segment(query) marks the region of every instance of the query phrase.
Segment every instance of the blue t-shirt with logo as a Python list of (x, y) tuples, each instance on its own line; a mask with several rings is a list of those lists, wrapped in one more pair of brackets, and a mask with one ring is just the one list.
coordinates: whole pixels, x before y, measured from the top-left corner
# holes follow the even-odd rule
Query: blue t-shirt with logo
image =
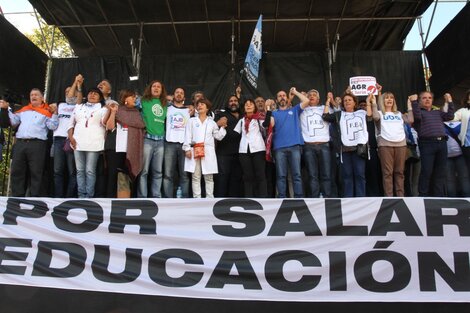
[(299, 104), (291, 108), (284, 110), (278, 110), (273, 112), (272, 115), (275, 122), (274, 126), (273, 141), (273, 150), (290, 147), (297, 145), (303, 145), (304, 143), (301, 132), (300, 119), (300, 115), (303, 110)]

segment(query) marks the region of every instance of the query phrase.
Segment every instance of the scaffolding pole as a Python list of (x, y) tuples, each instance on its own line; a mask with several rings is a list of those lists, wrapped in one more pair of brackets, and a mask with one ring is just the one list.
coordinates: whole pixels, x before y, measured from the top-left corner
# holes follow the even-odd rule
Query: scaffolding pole
[(422, 21), (420, 16), (418, 19), (418, 26), (421, 39), (422, 43), (422, 56), (424, 68), (424, 74), (426, 89), (426, 91), (430, 91), (429, 76), (429, 70), (426, 56), (425, 49), (425, 43), (424, 34), (422, 28)]

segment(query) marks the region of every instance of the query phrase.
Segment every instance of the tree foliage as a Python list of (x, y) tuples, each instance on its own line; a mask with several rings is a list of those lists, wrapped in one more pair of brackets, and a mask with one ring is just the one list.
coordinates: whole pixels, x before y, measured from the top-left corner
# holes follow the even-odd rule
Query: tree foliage
[[(34, 29), (32, 33), (25, 35), (31, 41), (44, 52), (48, 55), (51, 55), (52, 57), (61, 58), (73, 57), (74, 54), (67, 39), (60, 30), (59, 28), (49, 25), (41, 18), (39, 19), (41, 26)], [(52, 47), (52, 53), (50, 52)]]

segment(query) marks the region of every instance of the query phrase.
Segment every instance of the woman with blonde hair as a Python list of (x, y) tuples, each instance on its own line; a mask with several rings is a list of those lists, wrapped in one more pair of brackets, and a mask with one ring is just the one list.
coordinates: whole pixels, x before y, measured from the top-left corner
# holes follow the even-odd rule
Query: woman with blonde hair
[(413, 121), (413, 116), (411, 102), (408, 98), (408, 115), (403, 115), (398, 109), (394, 95), (390, 92), (386, 92), (381, 95), (382, 86), (376, 85), (379, 91), (378, 106), (374, 95), (370, 94), (367, 99), (367, 103), (372, 105), (372, 113), (376, 126), (376, 132), (379, 158), (381, 163), (384, 192), (384, 196), (391, 197), (396, 196), (401, 197), (405, 197), (404, 180), (404, 171), (407, 152), (406, 137), (404, 123), (411, 124)]

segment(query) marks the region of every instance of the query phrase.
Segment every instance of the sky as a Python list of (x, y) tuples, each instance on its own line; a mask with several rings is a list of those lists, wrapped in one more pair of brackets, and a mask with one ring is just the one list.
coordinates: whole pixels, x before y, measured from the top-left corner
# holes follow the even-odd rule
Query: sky
[[(8, 21), (24, 33), (30, 33), (33, 29), (38, 27), (37, 21), (33, 14), (12, 14), (10, 13), (25, 12), (31, 12), (34, 10), (28, 0), (0, 0), (0, 6)], [(465, 5), (466, 1), (459, 0), (455, 1), (448, 0), (444, 1), (439, 1), (436, 10), (433, 22), (431, 27), (426, 45), (429, 45), (432, 41), (440, 32), (455, 16)], [(406, 39), (405, 43), (404, 50), (422, 50), (422, 43), (417, 23), (416, 21), (413, 27)], [(434, 7), (434, 2), (422, 16), (422, 23), (423, 31), (427, 33), (432, 14)]]

